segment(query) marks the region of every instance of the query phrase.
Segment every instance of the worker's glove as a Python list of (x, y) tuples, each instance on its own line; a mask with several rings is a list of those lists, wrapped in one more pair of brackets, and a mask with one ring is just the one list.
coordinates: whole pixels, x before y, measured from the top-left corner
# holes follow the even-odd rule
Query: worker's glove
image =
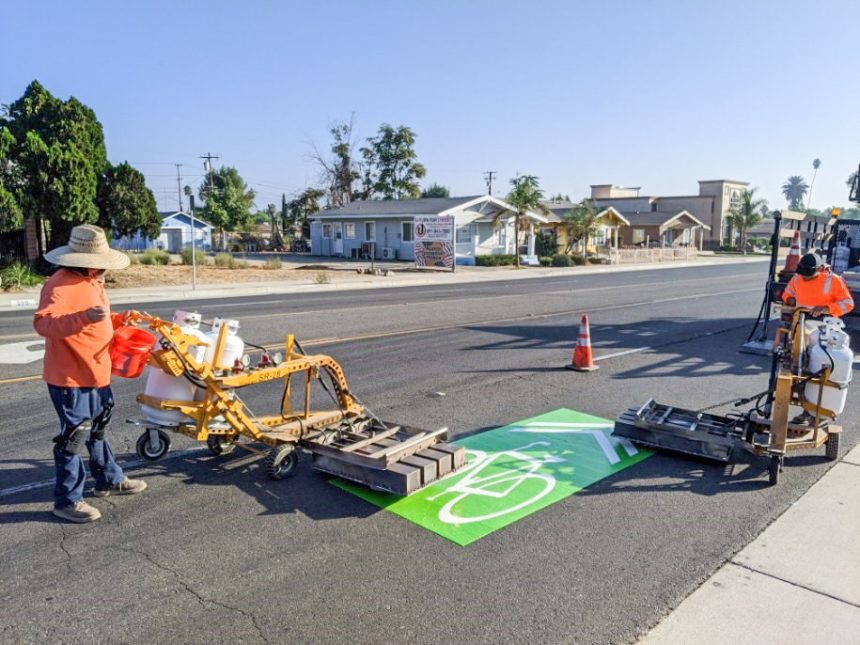
[(811, 317), (821, 317), (827, 315), (829, 312), (829, 307), (820, 306), (818, 307), (814, 307), (811, 312)]
[(114, 329), (123, 326), (134, 324), (140, 317), (140, 313), (134, 310), (130, 310), (125, 312), (116, 312), (111, 314), (111, 321)]

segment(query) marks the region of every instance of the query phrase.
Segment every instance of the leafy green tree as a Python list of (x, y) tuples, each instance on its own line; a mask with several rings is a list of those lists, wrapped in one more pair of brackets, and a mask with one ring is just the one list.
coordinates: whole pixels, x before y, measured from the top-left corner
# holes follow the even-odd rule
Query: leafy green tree
[(159, 236), (161, 225), (161, 219), (158, 213), (155, 199), (151, 191), (146, 187), (144, 175), (125, 162), (115, 166), (108, 166), (99, 183), (97, 194), (97, 203), (100, 214), (99, 222), (102, 227), (113, 231), (119, 236), (133, 235), (137, 231), (152, 239)]
[[(102, 127), (92, 110), (73, 97), (66, 101), (55, 98), (38, 81), (33, 81), (26, 89), (22, 97), (8, 106), (3, 121), (14, 141), (8, 153), (22, 179), (16, 200), (24, 215), (35, 218), (38, 230), (46, 223), (49, 248), (66, 243), (70, 229), (76, 224), (97, 222), (99, 218), (96, 198), (99, 179), (107, 165)], [(39, 248), (40, 255), (47, 249)]]
[(417, 161), (417, 155), (414, 149), (416, 135), (408, 126), (393, 127), (388, 124), (382, 124), (376, 137), (367, 138), (367, 145), (361, 148), (364, 162), (363, 166), (362, 189), (360, 195), (363, 200), (378, 197), (388, 200), (419, 197), (421, 192), (418, 181), (426, 175), (426, 168)]
[(599, 233), (600, 227), (598, 214), (589, 200), (584, 199), (567, 213), (564, 218), (565, 226), (567, 231), (568, 243), (567, 252), (572, 250), (574, 244), (584, 240), (583, 254), (587, 254), (590, 240)]
[(562, 202), (567, 201), (567, 202), (571, 201), (569, 195), (565, 194), (557, 193), (549, 198), (549, 201), (556, 202)]
[(18, 200), (18, 193), (22, 182), (18, 166), (11, 157), (11, 152), (15, 142), (14, 138), (9, 130), (0, 122), (0, 232), (19, 229), (23, 223), (23, 213)]
[(287, 207), (289, 214), (290, 221), (293, 225), (297, 223), (304, 225), (310, 216), (321, 210), (320, 201), (327, 194), (324, 190), (313, 188), (308, 188), (303, 191), (294, 199), (287, 203)]
[(730, 210), (729, 216), (733, 229), (739, 233), (740, 237), (740, 244), (744, 254), (746, 254), (747, 231), (762, 221), (761, 211), (763, 205), (766, 209), (766, 201), (755, 197), (756, 188), (747, 190), (743, 191), (740, 202)]
[(525, 175), (510, 180), (512, 189), (505, 200), (515, 208), (515, 215), (514, 252), (517, 267), (520, 268), (519, 235), (521, 228), (521, 224), (528, 211), (534, 211), (547, 212), (542, 203), (543, 195), (537, 176)]
[(789, 203), (790, 210), (800, 211), (803, 207), (803, 200), (809, 189), (809, 187), (801, 176), (791, 176), (781, 188), (781, 192)]
[(201, 184), (198, 191), (200, 198), (206, 203), (203, 212), (203, 216), (209, 223), (218, 228), (221, 250), (225, 248), (225, 231), (234, 231), (248, 227), (249, 223), (253, 218), (250, 211), (256, 196), (254, 189), (250, 189), (239, 174), (236, 168), (228, 166), (223, 166), (216, 171), (211, 171)]
[(420, 197), (423, 198), (451, 198), (450, 191), (448, 187), (434, 182), (434, 183), (422, 191)]

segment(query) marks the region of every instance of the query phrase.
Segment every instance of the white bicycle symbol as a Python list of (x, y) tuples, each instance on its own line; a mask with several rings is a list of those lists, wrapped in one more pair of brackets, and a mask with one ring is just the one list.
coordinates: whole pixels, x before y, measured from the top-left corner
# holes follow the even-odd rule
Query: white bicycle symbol
[[(533, 504), (551, 492), (555, 488), (556, 480), (552, 475), (537, 472), (544, 464), (565, 462), (563, 458), (547, 454), (540, 459), (519, 451), (525, 450), (539, 446), (548, 447), (551, 443), (544, 441), (536, 441), (516, 449), (490, 453), (479, 450), (467, 450), (473, 457), (461, 472), (466, 474), (449, 488), (427, 499), (431, 501), (450, 493), (457, 494), (439, 510), (438, 517), (440, 521), (451, 524), (459, 524), (479, 522), (509, 514)], [(517, 503), (494, 512), (479, 516), (466, 516), (458, 514), (457, 507), (459, 503), (473, 495), (493, 499), (504, 498), (526, 481), (536, 481), (541, 483), (537, 493)], [(513, 468), (481, 477), (481, 472), (501, 457), (510, 457), (521, 463)], [(510, 484), (500, 489), (500, 484)]]

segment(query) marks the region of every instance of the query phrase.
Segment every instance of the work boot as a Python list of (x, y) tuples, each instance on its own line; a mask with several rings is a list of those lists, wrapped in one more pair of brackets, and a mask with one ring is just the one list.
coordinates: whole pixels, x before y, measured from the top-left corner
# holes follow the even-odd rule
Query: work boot
[(107, 489), (95, 489), (94, 496), (101, 498), (106, 497), (112, 494), (117, 495), (130, 495), (143, 492), (147, 487), (146, 481), (140, 480), (133, 480), (126, 477), (122, 482)]
[(788, 422), (793, 425), (805, 427), (810, 426), (815, 417), (806, 411), (804, 411), (792, 419)]
[(54, 508), (53, 514), (62, 519), (75, 523), (88, 523), (100, 519), (101, 515), (100, 511), (82, 500), (80, 500), (71, 505), (59, 508)]

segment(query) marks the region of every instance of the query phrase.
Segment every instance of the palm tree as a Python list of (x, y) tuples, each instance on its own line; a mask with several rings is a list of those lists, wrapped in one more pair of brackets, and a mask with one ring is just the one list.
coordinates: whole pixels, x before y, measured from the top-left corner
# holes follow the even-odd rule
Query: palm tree
[(814, 171), (813, 177), (810, 183), (808, 196), (807, 203), (807, 208), (811, 208), (811, 201), (812, 191), (817, 172), (821, 165), (821, 159), (815, 158), (812, 163)]
[(519, 245), (519, 234), (521, 227), (521, 218), (529, 211), (536, 211), (546, 212), (546, 208), (542, 205), (543, 192), (540, 188), (538, 178), (531, 175), (524, 175), (511, 180), (512, 189), (506, 199), (515, 209), (514, 253), (517, 268), (520, 268)]
[(584, 199), (566, 214), (564, 218), (568, 236), (568, 249), (572, 249), (573, 243), (582, 240), (584, 241), (583, 257), (587, 255), (590, 239), (596, 236), (600, 228), (598, 214), (593, 207), (589, 200)]
[(809, 187), (801, 176), (791, 176), (781, 188), (783, 194), (789, 203), (789, 208), (796, 211), (801, 210), (804, 197), (808, 191)]
[(755, 198), (755, 193), (757, 189), (754, 188), (749, 190), (744, 190), (741, 196), (741, 200), (739, 204), (731, 209), (729, 213), (729, 217), (733, 228), (739, 232), (740, 236), (740, 244), (744, 254), (746, 254), (746, 235), (748, 230), (758, 224), (762, 220), (761, 211), (762, 206), (766, 204), (765, 200)]

